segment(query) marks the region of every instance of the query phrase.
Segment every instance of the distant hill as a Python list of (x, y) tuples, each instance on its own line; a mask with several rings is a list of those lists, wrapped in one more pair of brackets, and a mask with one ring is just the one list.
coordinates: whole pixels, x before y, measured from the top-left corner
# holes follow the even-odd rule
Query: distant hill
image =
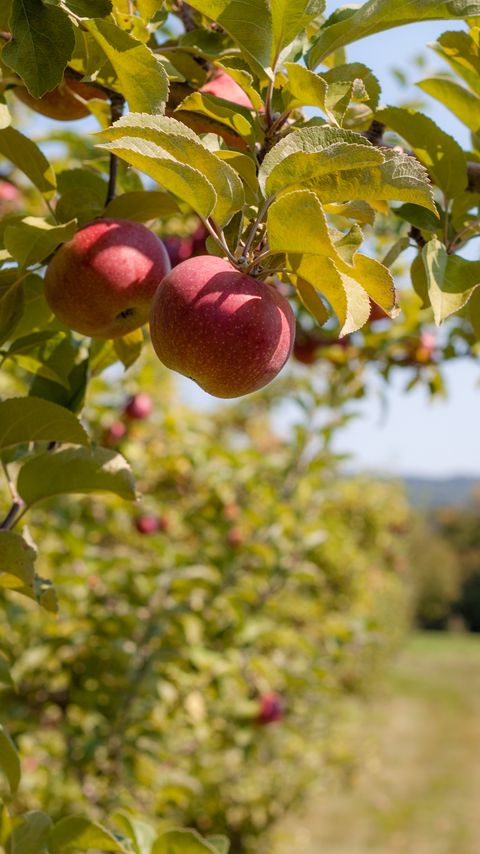
[(472, 498), (473, 490), (480, 490), (480, 478), (462, 476), (440, 479), (422, 477), (408, 476), (403, 478), (410, 503), (415, 506), (436, 507), (468, 504)]

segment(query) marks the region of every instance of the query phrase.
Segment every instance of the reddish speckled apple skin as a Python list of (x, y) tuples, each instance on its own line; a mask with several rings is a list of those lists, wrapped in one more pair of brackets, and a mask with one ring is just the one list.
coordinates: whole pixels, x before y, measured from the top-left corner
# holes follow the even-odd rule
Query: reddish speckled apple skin
[(73, 79), (66, 80), (64, 79), (61, 84), (40, 98), (33, 97), (25, 87), (19, 86), (14, 88), (14, 94), (25, 104), (40, 114), (58, 121), (68, 121), (77, 120), (90, 115), (89, 108), (82, 102), (94, 99), (106, 100), (107, 96), (104, 92), (89, 85)]
[(248, 109), (253, 109), (253, 104), (248, 96), (235, 80), (222, 69), (219, 69), (212, 79), (203, 85), (199, 91), (205, 94), (210, 94), (244, 107)]
[(164, 278), (152, 304), (150, 326), (152, 343), (159, 358), (166, 366), (193, 379), (207, 392), (219, 398), (235, 398), (257, 390), (268, 384), (281, 370), (291, 353), (295, 335), (295, 321), (293, 312), (287, 300), (272, 287), (236, 270), (227, 260), (212, 256), (199, 256), (181, 263)]
[(72, 239), (60, 248), (48, 266), (45, 278), (45, 293), (48, 304), (59, 319), (72, 329), (85, 335), (105, 339), (120, 337), (143, 325), (147, 321), (153, 296), (164, 275), (171, 269), (168, 254), (161, 240), (143, 225), (125, 220), (102, 219), (94, 221), (81, 228)]

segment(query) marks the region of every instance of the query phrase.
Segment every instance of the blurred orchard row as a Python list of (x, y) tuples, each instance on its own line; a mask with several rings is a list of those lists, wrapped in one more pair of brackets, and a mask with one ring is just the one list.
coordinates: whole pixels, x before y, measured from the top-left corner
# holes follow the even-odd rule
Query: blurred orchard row
[[(302, 367), (264, 392), (202, 414), (180, 403), (178, 387), (161, 367), (143, 358), (121, 389), (112, 372), (94, 380), (85, 417), (96, 439), (122, 451), (131, 462), (141, 496), (133, 506), (110, 496), (52, 499), (30, 515), (30, 534), (42, 544), (39, 571), (56, 582), (61, 616), (51, 616), (15, 593), (2, 594), (0, 648), (10, 666), (15, 685), (1, 685), (1, 704), (25, 766), (19, 809), (45, 809), (53, 818), (81, 811), (106, 823), (117, 808), (198, 829), (204, 834), (227, 833), (234, 853), (269, 850), (269, 828), (304, 796), (310, 784), (326, 776), (346, 752), (336, 732), (346, 699), (371, 691), (402, 636), (411, 609), (407, 577), (409, 514), (401, 492), (391, 485), (338, 477), (338, 463), (329, 442), (346, 419), (339, 401), (358, 394), (358, 377), (346, 369), (340, 393), (332, 381), (339, 367), (315, 379)], [(292, 429), (274, 429), (285, 420), (287, 398)]]

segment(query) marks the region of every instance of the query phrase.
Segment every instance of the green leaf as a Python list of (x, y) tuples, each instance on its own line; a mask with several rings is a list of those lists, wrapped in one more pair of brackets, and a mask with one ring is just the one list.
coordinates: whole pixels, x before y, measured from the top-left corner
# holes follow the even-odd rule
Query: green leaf
[(233, 106), (231, 102), (207, 93), (195, 92), (184, 99), (175, 112), (189, 111), (206, 117), (232, 130), (238, 135), (244, 137), (248, 140), (254, 140), (254, 128), (251, 112), (246, 107), (238, 106)]
[(5, 228), (4, 239), (5, 246), (22, 268), (43, 260), (49, 256), (60, 244), (70, 239), (75, 233), (77, 221), (73, 220), (61, 225), (53, 225), (47, 222), (44, 218), (29, 216)]
[(127, 219), (143, 223), (155, 219), (163, 219), (178, 213), (179, 209), (176, 201), (167, 192), (152, 191), (148, 192), (134, 191), (121, 194), (111, 201), (105, 210), (105, 215), (112, 218)]
[(284, 63), (288, 73), (288, 86), (283, 95), (291, 94), (293, 100), (287, 99), (286, 107), (307, 106), (318, 106), (334, 124), (341, 124), (351, 100), (365, 102), (372, 112), (377, 107), (380, 93), (380, 86), (377, 79), (368, 67), (360, 63), (356, 63), (339, 65), (325, 72), (320, 76), (296, 63)]
[(272, 41), (272, 22), (269, 9), (266, 0), (193, 0), (190, 4), (193, 8), (215, 21), (227, 32), (238, 45), (244, 57), (256, 75), (262, 80), (266, 74), (271, 73)]
[(217, 198), (213, 185), (197, 170), (185, 164), (180, 163), (165, 150), (157, 145), (146, 140), (128, 137), (124, 137), (115, 142), (109, 143), (97, 146), (114, 153), (121, 159), (148, 175), (187, 204), (202, 217), (206, 218), (211, 214), (216, 204)]
[(441, 189), (448, 199), (452, 198), (458, 193), (463, 191), (468, 184), (466, 156), (459, 144), (453, 138), (438, 127), (433, 120), (419, 112), (404, 108), (388, 107), (377, 112), (376, 118), (381, 122), (405, 139), (412, 147), (415, 154), (427, 169), (434, 183)]
[(264, 159), (259, 171), (258, 180), (263, 193), (267, 197), (271, 194), (298, 182), (302, 183), (308, 178), (328, 173), (332, 169), (334, 164), (337, 171), (352, 169), (352, 161), (349, 156), (355, 157), (358, 166), (383, 163), (383, 155), (362, 136), (353, 132), (326, 126), (304, 128), (289, 135), (270, 150)]
[(422, 308), (428, 308), (430, 305), (428, 294), (428, 279), (421, 251), (415, 257), (410, 268), (410, 275), (413, 289), (422, 302)]
[(216, 835), (212, 836), (208, 836), (207, 839), (208, 843), (220, 854), (228, 854), (230, 847), (230, 843), (228, 839), (223, 836)]
[(161, 62), (148, 47), (135, 39), (110, 21), (98, 19), (84, 24), (100, 46), (113, 67), (118, 78), (119, 89), (128, 102), (130, 110), (155, 114), (164, 112), (169, 90), (168, 77)]
[(0, 270), (0, 344), (7, 340), (9, 336), (15, 328), (22, 315), (24, 299), (22, 285), (19, 279), (19, 273), (18, 269), (8, 268), (4, 270)]
[(322, 13), (325, 7), (325, 0), (270, 0), (270, 9), (272, 21), (272, 42), (273, 40), (271, 63), (274, 68), (283, 49), (289, 45), (304, 31), (308, 24)]
[(468, 33), (463, 31), (449, 31), (442, 34), (436, 42), (430, 45), (440, 56), (447, 61), (458, 75), (462, 77), (475, 92), (480, 95), (480, 54), (478, 42)]
[(288, 97), (285, 104), (290, 108), (298, 106), (305, 106), (318, 107), (337, 123), (335, 117), (330, 112), (327, 106), (328, 85), (322, 76), (315, 73), (296, 63), (286, 62), (285, 66), (287, 73), (287, 85), (283, 92), (284, 98)]
[(314, 189), (323, 202), (342, 202), (346, 199), (359, 200), (393, 200), (410, 201), (436, 211), (432, 192), (425, 169), (415, 158), (386, 149), (379, 150), (370, 145), (360, 134), (336, 128), (314, 126), (302, 129), (289, 135), (272, 148), (265, 158), (259, 172), (259, 183), (266, 196), (283, 189), (297, 185)]
[(324, 325), (330, 317), (326, 307), (316, 289), (308, 282), (302, 278), (298, 278), (295, 285), (299, 296), (304, 306), (312, 315), (320, 326)]
[(179, 829), (169, 831), (159, 836), (152, 849), (152, 854), (207, 854), (207, 852), (218, 854), (218, 849), (203, 839), (195, 831)]
[(56, 180), (54, 172), (47, 159), (35, 143), (13, 128), (9, 127), (0, 130), (0, 155), (10, 161), (29, 178), (46, 199), (52, 198), (56, 189)]
[(443, 243), (435, 238), (427, 243), (422, 252), (428, 283), (428, 294), (434, 313), (435, 322), (439, 325), (447, 318), (462, 308), (468, 301), (472, 294), (480, 284), (480, 261), (468, 261), (458, 256), (448, 254)]
[[(270, 249), (275, 252), (285, 252), (290, 269), (299, 277), (312, 285), (326, 297), (337, 315), (342, 328), (342, 334), (354, 331), (367, 321), (369, 314), (369, 297), (394, 317), (397, 312), (393, 280), (388, 270), (377, 261), (360, 254), (355, 254), (358, 243), (357, 232), (350, 233), (334, 244), (327, 226), (326, 218), (318, 197), (312, 191), (297, 190), (282, 195), (270, 206), (267, 221)], [(292, 228), (292, 222), (301, 224), (298, 228)]]
[(80, 18), (100, 18), (105, 17), (112, 12), (112, 0), (64, 0), (64, 5), (76, 16)]
[(81, 816), (69, 816), (56, 823), (50, 831), (48, 838), (48, 846), (51, 854), (60, 854), (65, 851), (78, 850), (84, 850), (94, 848), (104, 851), (125, 852), (125, 848), (121, 845), (109, 831), (100, 825)]
[(33, 0), (13, 0), (10, 27), (12, 38), (5, 46), (2, 52), (2, 61), (18, 73), (33, 96), (38, 98), (58, 85), (63, 80), (63, 72), (74, 50), (75, 40), (73, 26), (69, 18), (62, 9)]
[(332, 24), (327, 21), (321, 30), (308, 55), (308, 66), (313, 69), (326, 57), (338, 49), (372, 34), (417, 21), (463, 18), (480, 14), (480, 4), (479, 0), (427, 0), (369, 0), (358, 8), (349, 9), (349, 14), (337, 20), (334, 15)]
[(118, 826), (123, 834), (133, 843), (133, 847), (135, 854), (151, 854), (152, 845), (157, 836), (156, 830), (145, 822), (125, 813), (117, 812), (111, 817)]
[(0, 402), (0, 451), (28, 442), (43, 441), (55, 441), (83, 445), (89, 445), (89, 439), (87, 434), (76, 417), (69, 411), (54, 403), (34, 397), (26, 398), (11, 398)]
[(0, 531), (0, 588), (11, 588), (32, 587), (34, 579), (34, 565), (36, 557), (36, 551), (19, 535), (10, 531)]
[[(225, 162), (220, 161), (202, 142), (191, 129), (172, 118), (139, 114), (129, 114), (99, 135), (103, 138), (112, 141), (100, 147), (117, 152), (118, 146), (122, 146), (122, 150), (143, 154), (145, 160), (155, 158), (162, 162), (159, 166), (161, 173), (169, 162), (177, 175), (184, 175), (188, 184), (189, 174), (201, 173), (200, 177), (207, 182), (202, 196), (195, 204), (190, 201), (194, 195), (191, 187), (187, 198), (175, 189), (175, 180), (170, 180), (170, 186), (164, 181), (166, 187), (186, 201), (203, 216), (208, 216), (211, 212), (218, 225), (225, 225), (244, 204), (244, 192), (241, 180), (235, 170)], [(127, 160), (142, 169), (155, 178), (156, 166), (147, 162), (148, 170), (133, 161), (131, 153)], [(183, 171), (185, 167), (191, 171), (187, 174)], [(212, 194), (216, 197), (212, 208)]]
[(118, 357), (126, 369), (132, 366), (141, 354), (144, 341), (143, 330), (140, 328), (120, 338), (114, 339), (114, 348)]
[[(16, 686), (11, 675), (8, 662), (6, 658), (3, 654), (0, 654), (0, 683), (8, 687), (13, 688)], [(0, 844), (1, 842), (1, 832), (0, 834)]]
[(136, 496), (134, 483), (130, 467), (122, 456), (113, 451), (103, 448), (90, 449), (62, 448), (55, 451), (38, 454), (25, 462), (19, 472), (17, 483), (17, 491), (25, 503), (29, 507), (37, 502), (56, 495), (66, 494), (113, 493), (126, 500), (134, 500)]
[(400, 217), (407, 222), (426, 232), (436, 232), (442, 223), (429, 211), (417, 205), (408, 203), (394, 209), (395, 215)]
[(13, 830), (9, 842), (9, 854), (43, 854), (46, 850), (47, 837), (52, 824), (51, 819), (45, 813), (38, 811), (32, 811), (23, 814), (13, 822)]
[(480, 97), (473, 93), (454, 81), (440, 76), (436, 76), (422, 80), (417, 85), (422, 90), (433, 97), (448, 108), (455, 116), (473, 132), (476, 133), (480, 130)]
[(24, 595), (34, 601), (45, 610), (54, 614), (58, 613), (58, 602), (56, 592), (52, 583), (49, 579), (45, 579), (35, 574), (33, 587), (22, 587), (15, 590), (15, 592)]
[(6, 777), (12, 794), (16, 793), (21, 777), (21, 772), (20, 761), (15, 746), (1, 724), (0, 725), (0, 769)]

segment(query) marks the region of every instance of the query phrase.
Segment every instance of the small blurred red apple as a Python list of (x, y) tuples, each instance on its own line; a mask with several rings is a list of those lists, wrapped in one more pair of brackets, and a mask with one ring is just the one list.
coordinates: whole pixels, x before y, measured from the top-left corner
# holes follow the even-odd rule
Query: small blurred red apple
[(127, 429), (124, 423), (120, 421), (113, 422), (104, 432), (102, 439), (102, 444), (108, 447), (112, 448), (116, 447), (127, 434)]
[(276, 692), (267, 692), (260, 696), (260, 705), (257, 720), (258, 723), (264, 725), (280, 721), (284, 715), (284, 701), (280, 694)]
[(124, 409), (124, 414), (129, 418), (133, 420), (142, 420), (148, 418), (151, 414), (153, 410), (153, 402), (150, 396), (147, 393), (141, 392), (130, 397)]
[(163, 238), (163, 242), (167, 250), (172, 268), (176, 266), (183, 261), (189, 259), (193, 254), (193, 239), (188, 237), (182, 238), (174, 235), (170, 235)]
[(159, 529), (159, 521), (158, 517), (150, 514), (145, 514), (138, 516), (135, 520), (135, 525), (136, 529), (140, 534), (145, 535), (150, 535), (156, 533)]
[(229, 545), (233, 547), (237, 547), (243, 543), (244, 539), (242, 532), (237, 528), (231, 528), (227, 536), (227, 540)]

